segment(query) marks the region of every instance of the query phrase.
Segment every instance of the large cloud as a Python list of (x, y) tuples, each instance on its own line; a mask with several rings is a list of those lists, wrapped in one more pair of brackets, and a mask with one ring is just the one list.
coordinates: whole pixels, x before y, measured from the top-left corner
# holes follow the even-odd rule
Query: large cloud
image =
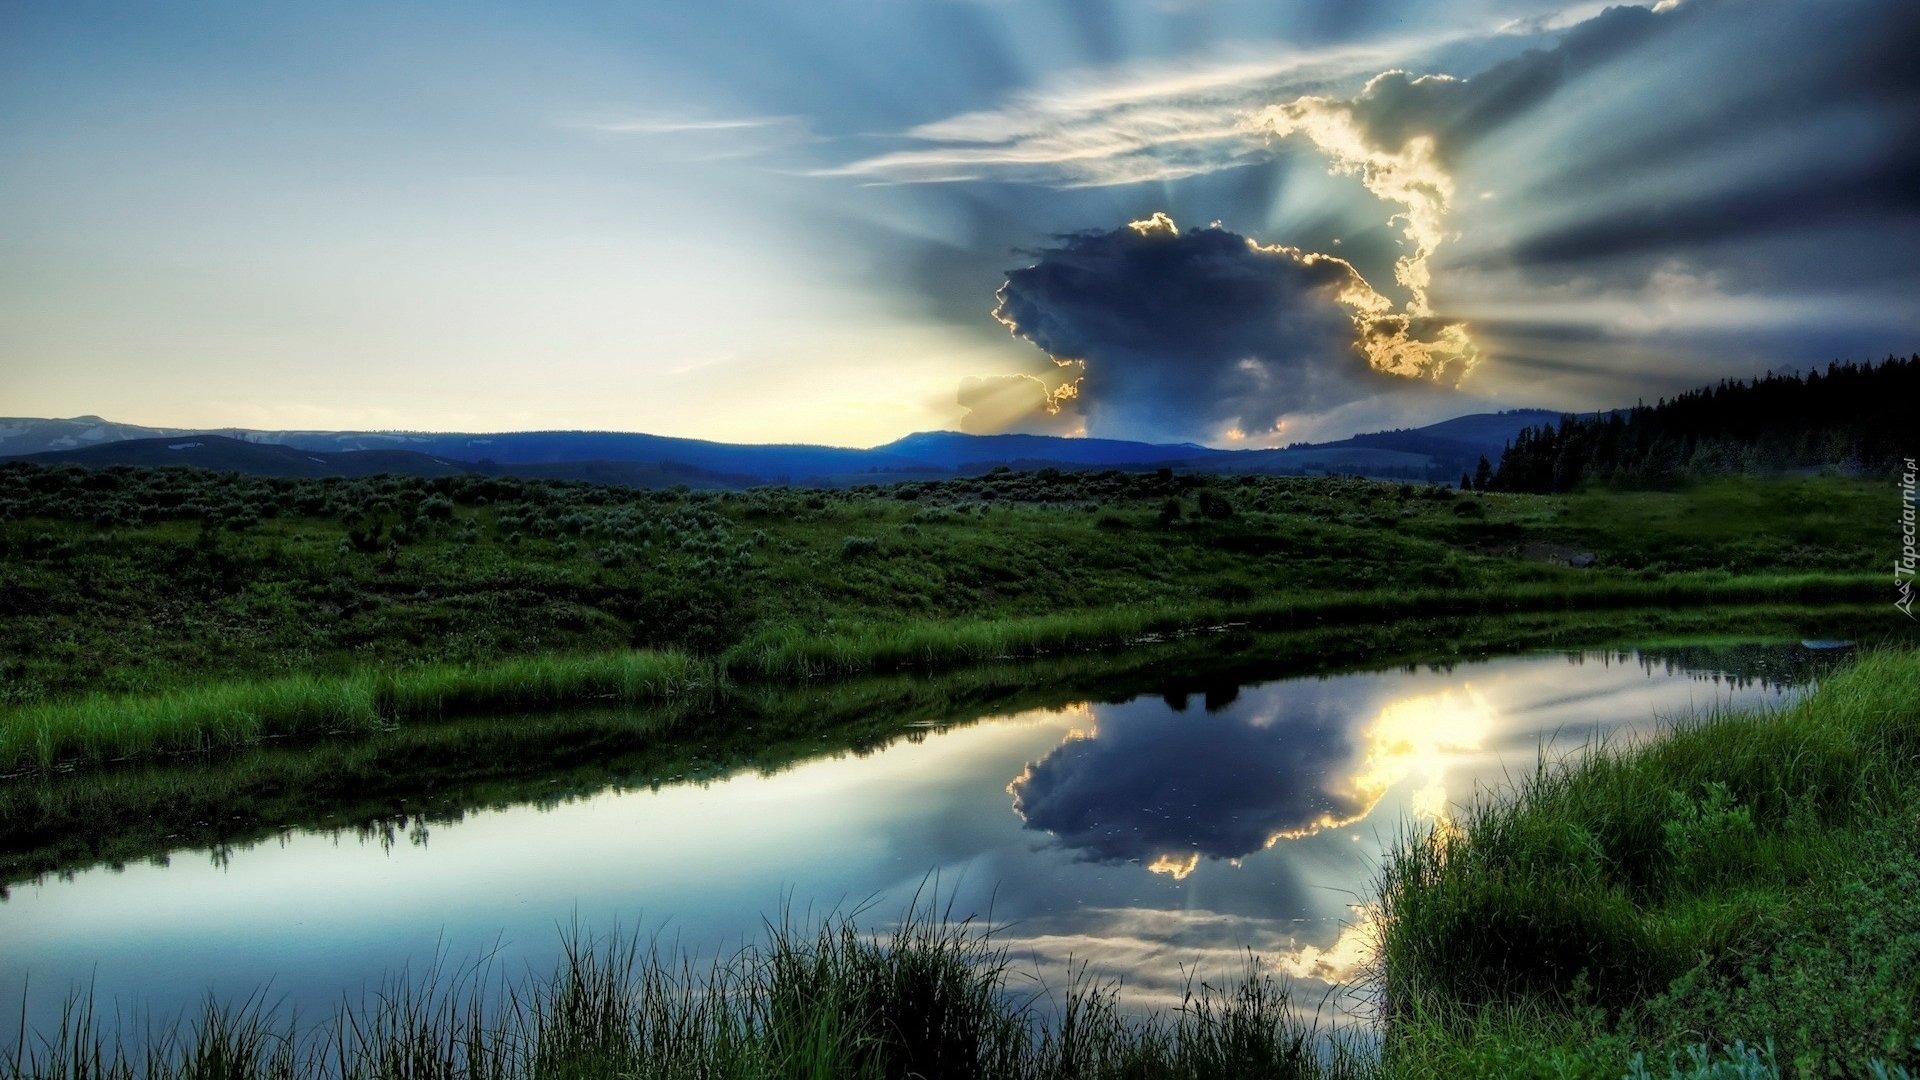
[(1555, 48), (1532, 50), (1466, 80), (1446, 75), (1415, 75), (1397, 68), (1374, 76), (1355, 97), (1303, 96), (1257, 111), (1252, 126), (1276, 138), (1303, 137), (1327, 156), (1335, 173), (1354, 175), (1377, 197), (1401, 209), (1391, 220), (1402, 229), (1406, 250), (1395, 263), (1395, 280), (1408, 292), (1407, 313), (1418, 318), (1432, 316), (1433, 259), (1441, 244), (1451, 237), (1449, 219), (1458, 186), (1454, 175), (1460, 155), (1477, 140), (1557, 93), (1566, 83), (1670, 24), (1644, 8), (1613, 8), (1571, 30)]
[[(1305, 49), (1289, 55), (1193, 56), (1190, 67), (1116, 67), (1052, 77), (986, 108), (915, 126), (891, 149), (847, 167), (847, 173), (892, 183), (971, 177), (975, 182), (938, 185), (946, 195), (1045, 191), (1045, 210), (1028, 216), (1030, 234), (1057, 220), (1118, 222), (1162, 208), (1188, 219), (1226, 218), (1250, 236), (1344, 256), (1386, 296), (1414, 342), (1433, 337), (1431, 319), (1465, 320), (1490, 363), (1473, 387), (1508, 402), (1590, 409), (1774, 367), (1911, 349), (1920, 317), (1907, 301), (1920, 277), (1912, 257), (1920, 222), (1920, 6), (1908, 0), (1664, 0), (1497, 27), (1460, 24), (1457, 31)], [(1083, 413), (1095, 429), (1115, 433), (1123, 385), (1164, 386), (1108, 367), (1117, 387), (1102, 390), (1100, 358), (1089, 353)], [(1172, 363), (1202, 385), (1171, 388), (1199, 398), (1233, 384), (1232, 370), (1182, 356)], [(1210, 438), (1243, 419), (1229, 406), (1210, 404), (1187, 434)], [(1256, 431), (1271, 402), (1251, 405), (1241, 430)], [(1355, 388), (1343, 381), (1318, 395), (1335, 399)], [(1395, 323), (1375, 351), (1391, 356)], [(1419, 395), (1382, 397), (1397, 409)]]
[(1183, 231), (1164, 213), (1120, 228), (1074, 235), (1035, 255), (1034, 265), (1008, 273), (994, 316), (1063, 365), (1081, 365), (1068, 397), (1056, 394), (1047, 405), (1073, 407), (1096, 433), (1158, 438), (1246, 440), (1270, 438), (1291, 413), (1319, 411), (1387, 390), (1405, 379), (1454, 380), (1472, 364), (1473, 350), (1462, 325), (1421, 312), (1399, 312), (1343, 259), (1282, 246), (1265, 246), (1219, 227)]

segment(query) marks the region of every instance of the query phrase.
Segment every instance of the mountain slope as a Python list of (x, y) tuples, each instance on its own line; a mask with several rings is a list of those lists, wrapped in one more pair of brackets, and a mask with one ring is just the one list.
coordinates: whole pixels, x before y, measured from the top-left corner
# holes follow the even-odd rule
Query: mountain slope
[(798, 444), (737, 444), (635, 433), (564, 431), (502, 433), (247, 432), (249, 439), (326, 452), (378, 449), (399, 449), (467, 461), (485, 461), (506, 465), (541, 465), (593, 461), (670, 462), (698, 469), (730, 474), (801, 480), (822, 475), (882, 470), (924, 470), (926, 464), (878, 451)]
[[(436, 433), (158, 428), (114, 423), (89, 416), (66, 419), (0, 418), (0, 456), (24, 456), (160, 438), (215, 437), (258, 445), (327, 454), (354, 452), (410, 453), (457, 462), (521, 466), (627, 462), (716, 474), (738, 480), (806, 482), (821, 477), (883, 472), (944, 473), (943, 468), (881, 451), (797, 444), (737, 444), (634, 433), (567, 431), (492, 433)], [(263, 457), (245, 459), (285, 470), (292, 459)], [(200, 456), (216, 459), (235, 451), (222, 445)], [(424, 466), (416, 462), (401, 467), (411, 475)], [(141, 464), (155, 452), (145, 448)], [(188, 463), (187, 459), (172, 457), (170, 463)], [(209, 464), (209, 468), (241, 468)]]
[(835, 486), (939, 477), (996, 466), (1136, 469), (1169, 466), (1199, 472), (1295, 475), (1333, 472), (1399, 479), (1450, 481), (1473, 469), (1482, 453), (1493, 459), (1518, 431), (1560, 417), (1542, 409), (1456, 417), (1424, 428), (1363, 434), (1335, 442), (1268, 450), (1221, 450), (1202, 446), (1018, 434), (917, 433), (872, 449), (783, 444), (736, 444), (633, 433), (556, 431), (480, 434), (166, 429), (117, 424), (92, 416), (63, 419), (0, 418), (0, 455), (93, 467), (179, 465), (271, 476), (361, 476), (384, 472), (424, 477), (470, 473), (579, 480), (647, 487), (684, 483), (704, 487), (743, 487), (767, 483)]
[(1505, 445), (1524, 429), (1558, 419), (1563, 414), (1548, 410), (1525, 409), (1457, 417), (1420, 428), (1360, 434), (1337, 441), (1182, 460), (1177, 465), (1189, 470), (1237, 474), (1300, 475), (1328, 473), (1356, 474), (1379, 478), (1450, 482), (1475, 469), (1481, 456), (1497, 461)]
[(319, 454), (287, 446), (265, 445), (219, 435), (184, 434), (158, 438), (133, 439), (66, 450), (56, 450), (20, 456), (24, 460), (45, 464), (74, 464), (89, 467), (125, 466), (146, 467), (181, 466), (258, 475), (292, 477), (364, 476), (391, 473), (415, 476), (458, 475), (465, 471), (460, 464), (409, 451), (367, 451), (345, 454)]
[(510, 464), (467, 462), (409, 450), (383, 449), (328, 452), (205, 434), (129, 440), (70, 450), (49, 451), (15, 458), (47, 465), (162, 467), (188, 467), (261, 476), (297, 478), (358, 477), (389, 474), (428, 478), (471, 474), (520, 476), (531, 479), (583, 480), (597, 483), (641, 487), (663, 487), (681, 483), (704, 487), (746, 487), (758, 481), (753, 476), (733, 476), (671, 463), (604, 461)]
[(878, 447), (873, 450), (935, 464), (949, 469), (998, 464), (1035, 463), (1092, 467), (1126, 467), (1234, 453), (1193, 444), (1153, 444), (1121, 440), (1018, 434), (979, 435), (945, 431), (915, 433)]
[(163, 428), (112, 422), (97, 416), (88, 415), (70, 418), (36, 418), (0, 417), (0, 456), (14, 456), (53, 451), (68, 450), (126, 440), (151, 438), (191, 433), (194, 429)]

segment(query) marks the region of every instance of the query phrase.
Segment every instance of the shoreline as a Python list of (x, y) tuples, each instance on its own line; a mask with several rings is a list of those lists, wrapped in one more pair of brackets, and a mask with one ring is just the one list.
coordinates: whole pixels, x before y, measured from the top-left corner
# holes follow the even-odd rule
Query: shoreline
[[(322, 1075), (322, 1045), (367, 1063), (402, 1048), (395, 1020), (410, 1002), (453, 1066), (466, 1046), (499, 1049), (497, 1075), (577, 1074), (730, 1063), (744, 1076), (791, 1075), (793, 1037), (822, 1023), (842, 1035), (819, 1047), (822, 1075), (932, 1068), (944, 1076), (991, 1059), (996, 1076), (1263, 1075), (1321, 1078), (1512, 1075), (1708, 1077), (1874, 1069), (1896, 1078), (1920, 1061), (1920, 1020), (1902, 964), (1920, 959), (1920, 943), (1900, 931), (1920, 916), (1920, 848), (1915, 780), (1920, 777), (1920, 651), (1875, 648), (1782, 709), (1692, 715), (1632, 743), (1591, 747), (1467, 809), (1452, 826), (1407, 835), (1380, 883), (1383, 925), (1367, 988), (1383, 1003), (1384, 1029), (1364, 1044), (1298, 1018), (1287, 983), (1251, 966), (1240, 981), (1199, 989), (1187, 1008), (1138, 1016), (1119, 1008), (1112, 985), (1058, 985), (1081, 1035), (1017, 1003), (1036, 990), (1010, 991), (1008, 962), (984, 924), (943, 919), (924, 904), (877, 937), (845, 919), (770, 923), (765, 941), (716, 969), (576, 934), (555, 974), (486, 988), (530, 1007), (494, 1024), (444, 987), (360, 1003), (350, 1025), (336, 1018), (300, 1032), (254, 1003), (220, 1006), (161, 1032), (160, 1077), (217, 1053), (236, 1076)], [(0, 1055), (0, 1076), (59, 1075), (56, 1047), (108, 1064), (125, 1051), (110, 1023), (77, 1006), (59, 1031), (37, 1031), (39, 1057)], [(781, 1002), (827, 1004), (825, 1011), (782, 1012)], [(1836, 914), (1854, 917), (1846, 933), (1824, 931)]]
[(737, 686), (797, 684), (896, 672), (938, 673), (986, 662), (1112, 652), (1224, 627), (1265, 632), (1432, 621), (1449, 618), (1696, 610), (1711, 604), (1723, 620), (1737, 618), (1740, 609), (1867, 602), (1884, 583), (1878, 576), (1844, 574), (1730, 575), (1706, 572), (1651, 581), (1604, 580), (1574, 588), (1525, 584), (1502, 590), (1439, 589), (1310, 594), (1252, 603), (1107, 610), (1019, 619), (917, 621), (867, 625), (820, 634), (785, 631), (760, 635), (709, 659), (670, 650), (628, 650), (599, 654), (508, 657), (487, 665), (443, 664), (372, 668), (341, 675), (294, 674), (265, 680), (191, 685), (151, 694), (102, 695), (13, 707), (0, 712), (0, 773), (21, 776), (170, 753), (198, 753), (244, 746), (270, 738), (362, 734), (406, 722), (520, 708), (605, 703), (662, 704), (728, 694)]

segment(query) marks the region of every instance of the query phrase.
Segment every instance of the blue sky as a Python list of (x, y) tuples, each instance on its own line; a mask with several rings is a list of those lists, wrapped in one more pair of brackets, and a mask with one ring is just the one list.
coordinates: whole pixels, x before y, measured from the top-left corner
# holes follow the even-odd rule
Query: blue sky
[(1643, 9), (1493, 0), (1457, 3), (928, 0), (735, 1), (692, 4), (0, 4), (0, 412), (182, 425), (437, 429), (604, 428), (728, 439), (873, 444), (919, 429), (1028, 430), (1259, 446), (1511, 406), (1587, 408), (1629, 403), (1714, 379), (1920, 348), (1920, 183), (1920, 16), (1907, 0), (1690, 0)]

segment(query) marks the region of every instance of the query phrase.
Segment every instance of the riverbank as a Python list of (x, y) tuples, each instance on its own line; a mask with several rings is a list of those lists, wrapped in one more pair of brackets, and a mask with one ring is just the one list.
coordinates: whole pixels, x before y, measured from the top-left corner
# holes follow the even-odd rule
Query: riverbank
[[(0, 772), (47, 770), (126, 760), (141, 756), (232, 749), (269, 739), (362, 735), (398, 724), (502, 711), (600, 704), (677, 705), (719, 700), (742, 687), (899, 672), (933, 673), (998, 661), (1109, 652), (1226, 630), (1295, 631), (1334, 627), (1377, 627), (1379, 637), (1392, 637), (1394, 627), (1475, 615), (1567, 617), (1642, 611), (1646, 623), (1669, 621), (1673, 612), (1712, 610), (1715, 625), (1727, 632), (1767, 619), (1816, 629), (1862, 613), (1848, 606), (1884, 584), (1861, 576), (1826, 574), (1731, 576), (1716, 572), (1670, 576), (1658, 581), (1595, 580), (1563, 586), (1524, 584), (1476, 589), (1413, 589), (1303, 595), (1250, 603), (1171, 606), (1009, 620), (907, 621), (810, 633), (788, 629), (763, 634), (714, 658), (697, 658), (676, 651), (632, 650), (573, 656), (505, 657), (486, 662), (369, 669), (338, 675), (301, 674), (199, 685), (147, 694), (96, 694), (0, 711)], [(1507, 634), (1514, 648), (1529, 640), (1517, 622)], [(1364, 658), (1373, 650), (1359, 641), (1350, 655)]]
[[(1842, 478), (1727, 480), (1680, 492), (1497, 495), (1341, 478), (1222, 478), (1130, 473), (1013, 473), (832, 491), (675, 492), (495, 479), (280, 481), (171, 469), (86, 471), (0, 463), (0, 707), (29, 706), (93, 695), (153, 694), (219, 683), (449, 665), (475, 667), (511, 658), (667, 651), (729, 662), (729, 667), (832, 665), (831, 651), (880, 652), (879, 636), (972, 659), (1002, 648), (989, 627), (1044, 648), (1048, 634), (1125, 636), (1263, 607), (1323, 607), (1341, 595), (1388, 602), (1379, 617), (1415, 614), (1421, 597), (1489, 595), (1476, 610), (1494, 613), (1503, 594), (1575, 595), (1596, 587), (1638, 592), (1642, 603), (1664, 603), (1663, 583), (1699, 576), (1883, 578), (1882, 488)], [(800, 649), (797, 641), (849, 643)]]
[[(874, 939), (842, 919), (823, 926), (776, 919), (761, 944), (710, 967), (616, 943), (576, 940), (552, 977), (503, 980), (465, 969), (442, 981), (393, 981), (334, 1020), (301, 1028), (257, 999), (155, 1032), (145, 1076), (194, 1075), (193, 1064), (218, 1060), (230, 1076), (306, 1076), (342, 1064), (350, 1075), (674, 1075), (721, 1070), (736, 1076), (953, 1075), (996, 1077), (1432, 1077), (1467, 1076), (1680, 1077), (1905, 1074), (1920, 1062), (1920, 1013), (1912, 972), (1920, 960), (1920, 701), (1920, 652), (1873, 651), (1793, 705), (1774, 712), (1696, 717), (1640, 744), (1596, 747), (1403, 844), (1391, 860), (1380, 896), (1382, 934), (1371, 977), (1383, 1024), (1378, 1040), (1332, 1037), (1305, 1020), (1286, 986), (1253, 967), (1239, 981), (1199, 985), (1180, 1011), (1130, 1014), (1112, 986), (1032, 984), (985, 927), (919, 907), (897, 931)], [(0, 1076), (114, 1075), (119, 1032), (79, 1006)]]
[(1156, 473), (1013, 473), (832, 491), (674, 492), (484, 478), (291, 481), (167, 469), (55, 470), (9, 462), (0, 471), (0, 773), (339, 733), (484, 711), (601, 702), (679, 704), (736, 684), (797, 682), (1120, 649), (1227, 626), (1287, 631), (1479, 615), (1866, 603), (1885, 596), (1873, 486), (1843, 479), (1731, 479), (1680, 492), (1496, 495), (1340, 478), (1215, 478)]
[(185, 849), (238, 850), (294, 829), (384, 832), (458, 821), (471, 810), (531, 803), (545, 807), (602, 792), (657, 787), (751, 770), (766, 774), (829, 753), (877, 748), (932, 727), (952, 727), (984, 717), (1121, 697), (1198, 694), (1279, 679), (1416, 665), (1445, 666), (1533, 649), (1582, 650), (1633, 648), (1685, 664), (1750, 672), (1750, 677), (1805, 679), (1829, 661), (1807, 652), (1804, 671), (1778, 669), (1774, 650), (1760, 647), (1751, 666), (1726, 641), (1794, 640), (1809, 626), (1862, 637), (1881, 621), (1878, 609), (1787, 607), (1658, 611), (1621, 610), (1443, 619), (1272, 633), (1235, 629), (1107, 652), (982, 663), (942, 673), (911, 672), (810, 681), (737, 683), (648, 706), (601, 700), (597, 705), (430, 718), (306, 738), (260, 738), (216, 751), (156, 754), (83, 768), (30, 771), (0, 782), (0, 887), (101, 864), (123, 865)]
[(1745, 1044), (1787, 1072), (1806, 1076), (1865, 1075), (1876, 1061), (1920, 1068), (1920, 662), (1915, 651), (1879, 651), (1825, 681), (1815, 693), (1774, 714), (1700, 716), (1643, 745), (1595, 747), (1566, 765), (1546, 765), (1515, 792), (1478, 806), (1452, 824), (1414, 835), (1391, 859), (1381, 887), (1384, 932), (1374, 971), (1386, 1025), (1381, 1071), (1390, 1076), (1620, 1076), (1638, 1054), (1665, 1076), (1665, 1061)]

